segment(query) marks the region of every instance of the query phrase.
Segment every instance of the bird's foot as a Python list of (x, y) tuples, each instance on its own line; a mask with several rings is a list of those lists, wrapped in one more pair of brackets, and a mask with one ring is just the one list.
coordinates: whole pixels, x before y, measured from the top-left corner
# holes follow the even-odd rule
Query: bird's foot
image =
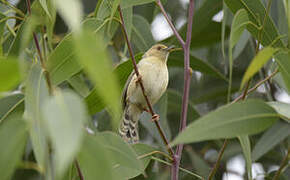
[(143, 110), (143, 111), (147, 111), (145, 112), (150, 113), (149, 109), (148, 109), (144, 107)]
[(160, 117), (158, 114), (154, 114), (152, 117), (152, 121), (151, 119), (152, 122), (159, 121)]
[(140, 74), (138, 76), (137, 74), (137, 78), (135, 82), (136, 82), (136, 85), (142, 81), (142, 77)]

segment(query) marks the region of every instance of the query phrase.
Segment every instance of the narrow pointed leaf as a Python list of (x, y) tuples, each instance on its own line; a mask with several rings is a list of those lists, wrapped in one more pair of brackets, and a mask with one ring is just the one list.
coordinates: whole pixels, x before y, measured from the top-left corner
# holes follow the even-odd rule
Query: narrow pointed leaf
[(181, 143), (185, 143), (198, 142), (208, 140), (212, 140), (224, 138), (232, 138), (243, 135), (249, 135), (256, 134), (268, 128), (278, 119), (278, 115), (274, 109), (265, 103), (261, 101), (257, 100), (246, 100), (246, 101), (238, 103), (223, 106), (212, 112), (194, 121), (193, 123), (189, 124), (185, 130), (179, 134), (171, 144), (174, 145)]
[(4, 123), (0, 127), (0, 146), (3, 148), (0, 148), (0, 179), (5, 180), (11, 179), (12, 174), (17, 165), (21, 160), (21, 157), (24, 151), (24, 149), (26, 142), (28, 133), (27, 132), (27, 125), (23, 119), (19, 118), (17, 116), (12, 119), (10, 119)]
[(264, 155), (272, 149), (282, 141), (290, 135), (290, 127), (289, 123), (284, 123), (286, 122), (279, 121), (266, 131), (258, 141), (254, 147), (252, 153), (253, 161), (257, 161), (258, 160)]
[(256, 55), (247, 69), (243, 77), (241, 84), (241, 89), (247, 81), (256, 73), (260, 70), (263, 66), (274, 54), (279, 49), (276, 49), (271, 47), (267, 47), (262, 50)]
[(243, 136), (239, 136), (238, 138), (240, 142), (243, 152), (246, 162), (246, 166), (248, 178), (250, 180), (252, 180), (252, 166), (251, 149), (251, 144), (248, 136), (246, 135), (241, 135)]

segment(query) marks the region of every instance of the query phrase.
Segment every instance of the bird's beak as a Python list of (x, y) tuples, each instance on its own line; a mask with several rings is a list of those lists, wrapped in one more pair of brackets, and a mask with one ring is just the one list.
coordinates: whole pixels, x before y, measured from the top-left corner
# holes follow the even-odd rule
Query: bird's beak
[(169, 52), (174, 51), (175, 47), (176, 46), (172, 45), (168, 47), (164, 49), (164, 50)]

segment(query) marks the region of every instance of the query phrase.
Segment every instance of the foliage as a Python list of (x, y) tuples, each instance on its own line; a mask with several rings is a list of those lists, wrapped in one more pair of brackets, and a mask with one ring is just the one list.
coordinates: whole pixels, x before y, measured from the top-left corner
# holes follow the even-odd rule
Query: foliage
[(0, 179), (113, 179), (157, 179), (170, 179), (172, 161), (174, 157), (167, 153), (167, 149), (156, 127), (150, 120), (150, 114), (144, 113), (141, 117), (139, 127), (141, 142), (133, 145), (125, 143), (117, 134), (121, 113), (120, 95), (127, 79), (133, 69), (132, 61), (122, 28), (119, 7), (123, 14), (125, 28), (133, 48), (134, 56), (137, 62), (141, 59), (144, 52), (157, 42), (181, 48), (180, 40), (191, 36), (189, 64), (192, 70), (187, 118), (188, 125), (184, 131), (179, 132), (180, 120), (183, 105), (184, 51), (176, 51), (171, 53), (168, 59), (170, 82), (166, 92), (154, 107), (154, 111), (160, 115), (160, 125), (174, 152), (178, 144), (185, 143), (185, 147), (182, 153), (179, 179), (204, 179), (211, 177), (218, 179), (231, 174), (232, 168), (224, 168), (232, 158), (244, 155), (246, 172), (234, 172), (245, 179), (253, 179), (258, 177), (253, 171), (253, 163), (259, 163), (263, 168), (262, 176), (266, 178), (290, 179), (289, 157), (290, 145), (290, 100), (290, 0), (277, 1), (265, 0), (194, 0), (193, 30), (188, 32), (188, 2), (172, 0), (162, 0), (165, 10), (180, 34), (180, 38), (173, 33), (159, 41), (154, 30), (161, 24), (158, 20), (163, 16), (155, 0), (105, 0), (91, 1), (69, 0), (23, 0), (14, 4), (8, 0), (1, 0), (0, 9)]

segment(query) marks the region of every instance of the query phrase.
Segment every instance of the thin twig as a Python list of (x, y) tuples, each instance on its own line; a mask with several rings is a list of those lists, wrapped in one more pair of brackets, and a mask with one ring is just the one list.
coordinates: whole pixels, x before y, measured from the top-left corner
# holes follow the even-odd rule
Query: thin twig
[[(278, 73), (278, 69), (276, 69), (276, 70), (264, 79), (258, 82), (255, 86), (248, 90), (247, 94), (248, 94), (254, 91), (261, 85), (272, 78), (274, 76)], [(243, 95), (241, 95), (238, 97), (233, 101), (232, 102), (231, 104), (236, 102), (242, 99), (243, 97)]]
[(275, 174), (273, 178), (273, 180), (278, 180), (279, 177), (281, 173), (284, 168), (288, 163), (288, 161), (290, 158), (290, 148), (288, 148), (288, 150), (285, 156), (282, 161), (280, 166), (278, 170)]
[(218, 158), (215, 164), (214, 165), (214, 166), (209, 175), (208, 180), (211, 180), (214, 176), (219, 166), (221, 159), (226, 147), (227, 147), (228, 141), (229, 140), (225, 139), (222, 147), (218, 155)]
[(23, 17), (25, 17), (25, 15), (21, 10), (17, 8), (7, 1), (5, 0), (1, 0), (2, 3), (6, 5), (12, 9), (19, 15)]
[[(126, 29), (124, 25), (125, 24), (124, 21), (122, 11), (120, 6), (118, 6), (118, 10), (120, 15), (121, 23), (122, 21), (121, 25), (124, 36), (125, 37), (129, 52), (134, 68), (135, 73), (137, 77), (140, 77), (140, 74), (138, 70), (136, 62), (131, 45), (131, 44), (128, 38), (128, 33), (127, 35)], [(169, 153), (173, 158), (174, 159), (173, 153), (174, 155), (174, 153), (172, 149), (169, 145), (169, 143), (159, 123), (159, 121), (154, 121), (154, 122), (163, 141)], [(141, 79), (140, 81), (138, 81), (138, 82), (142, 91), (143, 95), (145, 99), (150, 112), (152, 116), (156, 115), (148, 98), (145, 92), (145, 89)]]
[[(169, 19), (160, 1), (161, 0), (157, 0), (157, 4), (160, 8), (167, 21), (183, 48), (184, 54), (184, 86), (183, 90), (182, 109), (180, 121), (180, 127), (179, 132), (183, 131), (186, 128), (187, 120), (188, 103), (190, 87), (190, 83), (192, 72), (191, 68), (190, 67), (190, 46), (191, 42), (192, 26), (194, 10), (194, 0), (190, 0), (188, 11), (188, 20), (186, 38), (186, 42), (183, 41), (173, 24)], [(175, 160), (171, 168), (171, 179), (173, 180), (178, 180), (180, 162), (184, 144), (179, 144), (175, 153)]]
[[(188, 170), (181, 167), (179, 167), (180, 170), (191, 175), (196, 177), (202, 180), (204, 180), (204, 178), (203, 177)], [(153, 156), (150, 158), (161, 163), (165, 164), (169, 166), (172, 166), (172, 164), (168, 162), (161, 159), (157, 158)]]
[(161, 151), (152, 151), (152, 152), (138, 156), (138, 159), (140, 159), (150, 156), (154, 154), (161, 154), (162, 155), (171, 161), (173, 161), (173, 158), (171, 157), (167, 154)]
[(170, 26), (173, 32), (178, 40), (183, 47), (185, 44), (184, 40), (182, 38), (173, 24), (167, 14), (160, 0), (156, 0), (156, 3), (160, 9), (166, 20)]
[(80, 168), (79, 164), (77, 160), (76, 159), (74, 163), (75, 163), (76, 170), (77, 168), (78, 175), (80, 180), (84, 180), (84, 177)]
[[(47, 70), (46, 65), (41, 52), (39, 42), (37, 38), (37, 36), (35, 32), (33, 32), (33, 37), (37, 51), (41, 64), (41, 66), (44, 72), (46, 81), (48, 86), (49, 92), (51, 94), (53, 94), (53, 89), (49, 73)], [(31, 14), (31, 5), (30, 0), (26, 0), (27, 8), (27, 9), (29, 13), (30, 16)]]

